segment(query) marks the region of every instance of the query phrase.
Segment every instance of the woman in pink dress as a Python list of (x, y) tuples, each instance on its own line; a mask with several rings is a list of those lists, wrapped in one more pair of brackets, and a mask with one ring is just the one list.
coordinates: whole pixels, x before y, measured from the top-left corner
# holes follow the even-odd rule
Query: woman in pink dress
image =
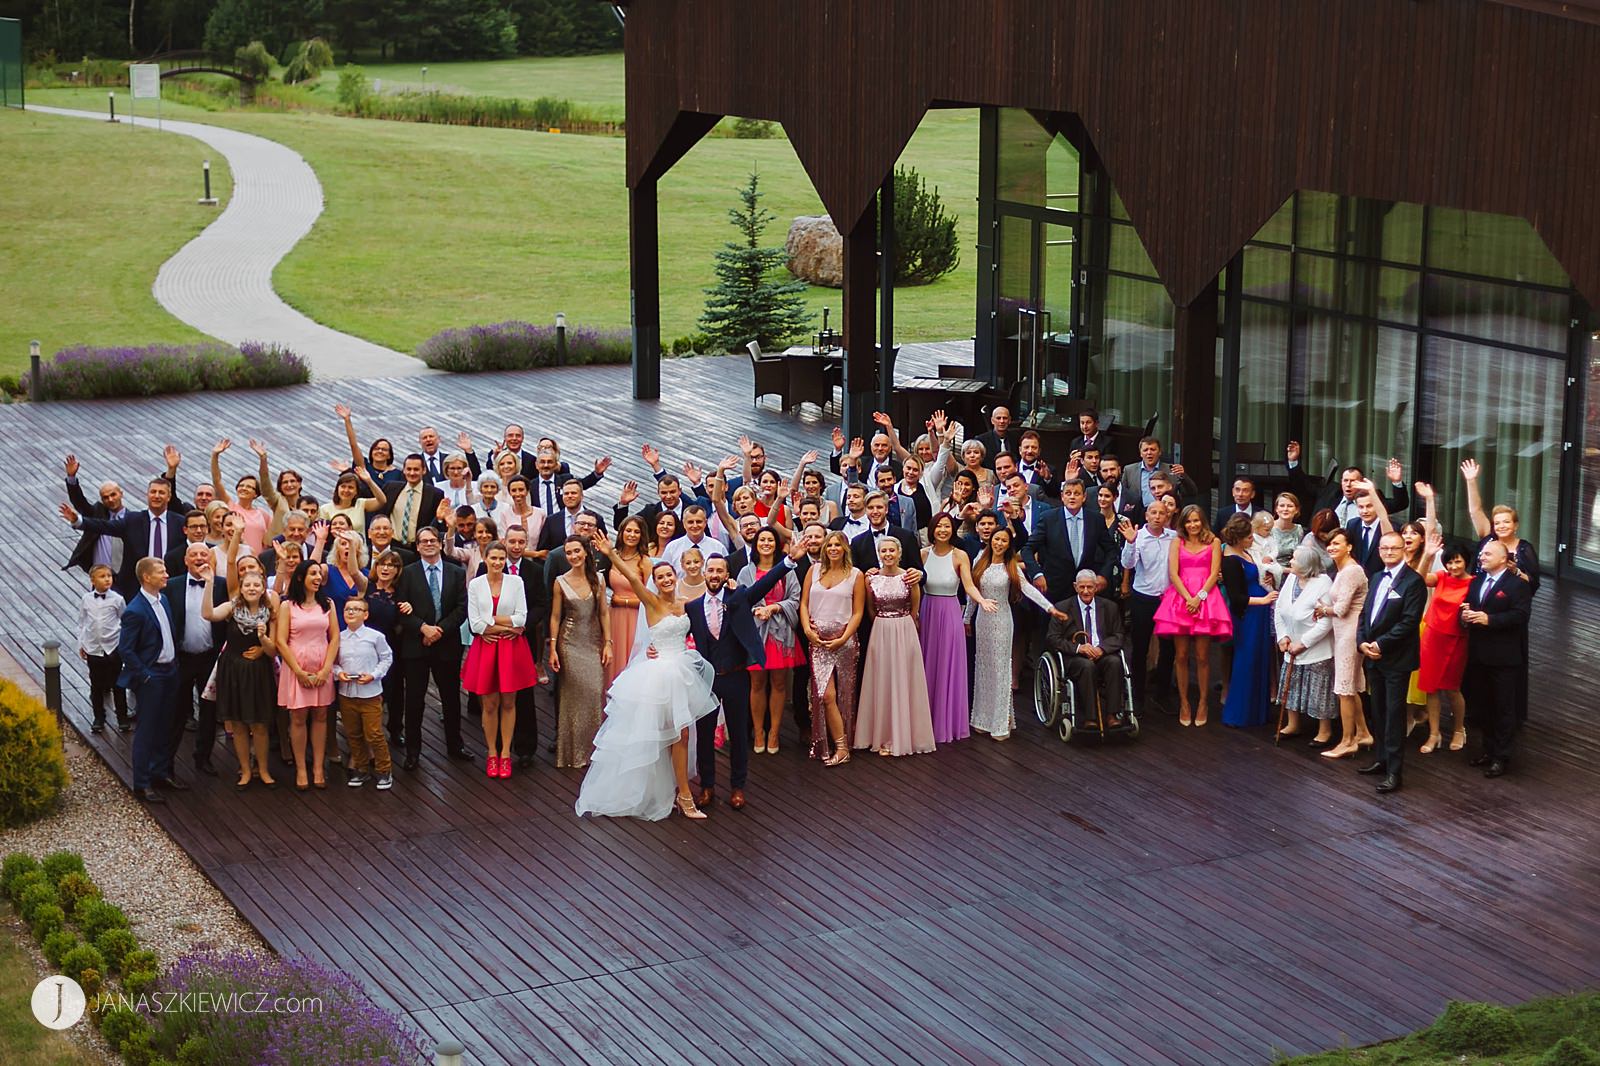
[[(287, 710), (290, 720), (290, 737), (296, 770), (296, 788), (304, 792), (310, 786), (326, 788), (324, 765), (328, 727), (328, 710), (334, 699), (333, 666), (338, 654), (339, 621), (324, 587), (325, 575), (322, 565), (313, 560), (304, 560), (295, 568), (278, 609), (274, 638), (283, 664), (278, 677), (278, 705)], [(308, 720), (310, 724), (311, 755), (309, 781), (306, 756)]]
[(260, 475), (247, 475), (239, 479), (234, 490), (234, 496), (230, 497), (221, 476), (220, 456), (232, 446), (230, 438), (221, 438), (211, 451), (211, 473), (216, 499), (228, 505), (232, 513), (239, 515), (244, 523), (243, 539), (253, 553), (259, 555), (264, 549), (273, 515), (267, 509), (255, 506), (263, 479), (268, 478), (268, 467), (263, 448), (258, 451), (260, 459)]
[(523, 582), (519, 579), (506, 580), (507, 550), (498, 539), (483, 550), (485, 572), (468, 582), (468, 622), (473, 638), (461, 672), (464, 690), (479, 697), (487, 751), (486, 773), (488, 777), (507, 778), (511, 777), (511, 744), (516, 721), (516, 693), (535, 684), (537, 677), (531, 650), (523, 635), (527, 620), (528, 608)]
[[(792, 668), (806, 662), (804, 651), (798, 639), (800, 579), (791, 572), (782, 582), (774, 586), (752, 612), (765, 650), (764, 665), (750, 665), (752, 732), (756, 754), (777, 754), (779, 750), (779, 733), (784, 708), (788, 705)], [(753, 538), (750, 561), (737, 576), (738, 586), (749, 586), (760, 580), (774, 566), (781, 563), (777, 532), (765, 527)]]
[(1351, 539), (1343, 529), (1331, 533), (1326, 549), (1335, 566), (1334, 585), (1317, 607), (1317, 616), (1333, 619), (1334, 678), (1333, 690), (1339, 701), (1342, 732), (1340, 744), (1321, 752), (1324, 758), (1341, 758), (1354, 755), (1359, 748), (1373, 746), (1374, 740), (1367, 728), (1361, 705), (1360, 694), (1365, 690), (1364, 669), (1358, 647), (1359, 622), (1368, 591), (1368, 576), (1354, 557)]
[[(850, 562), (849, 541), (841, 531), (830, 532), (823, 540), (820, 561), (810, 568), (803, 585), (800, 608), (801, 627), (810, 643), (812, 657), (808, 694), (812, 723), (811, 756), (831, 766), (849, 762), (856, 708), (856, 673), (859, 657), (857, 634), (865, 608), (865, 578)], [(828, 754), (831, 739), (832, 755)]]
[(901, 563), (901, 547), (896, 538), (885, 536), (878, 543), (879, 571), (867, 580), (867, 600), (874, 622), (863, 675), (853, 747), (875, 749), (879, 755), (899, 756), (935, 751), (936, 744), (917, 622), (921, 588), (907, 585)]
[(639, 515), (629, 515), (617, 527), (615, 543), (617, 564), (607, 570), (607, 583), (610, 593), (610, 628), (613, 645), (617, 652), (605, 666), (604, 677), (605, 691), (609, 692), (613, 679), (627, 667), (640, 615), (640, 601), (621, 567), (631, 568), (647, 585), (650, 580), (650, 560), (646, 553), (647, 527)]
[[(1180, 701), (1179, 722), (1181, 726), (1205, 726), (1208, 720), (1209, 682), (1209, 647), (1212, 639), (1227, 640), (1232, 634), (1232, 618), (1220, 595), (1213, 595), (1220, 579), (1222, 544), (1210, 530), (1202, 508), (1191, 504), (1181, 511), (1177, 527), (1179, 535), (1169, 550), (1169, 585), (1154, 616), (1155, 634), (1173, 638)], [(1199, 708), (1191, 714), (1189, 698), (1189, 662), (1192, 654), (1200, 692)]]

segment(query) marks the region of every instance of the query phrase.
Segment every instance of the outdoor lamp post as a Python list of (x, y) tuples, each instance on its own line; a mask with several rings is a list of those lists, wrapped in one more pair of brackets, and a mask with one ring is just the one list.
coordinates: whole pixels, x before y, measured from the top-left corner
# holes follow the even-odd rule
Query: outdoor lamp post
[(36, 339), (30, 341), (29, 347), (30, 363), (29, 393), (31, 401), (38, 402), (42, 400), (41, 367), (41, 342)]
[(426, 88), (428, 70), (427, 66), (421, 66), (421, 72), (422, 80), (424, 88)]
[(47, 708), (55, 712), (64, 743), (64, 723), (62, 709), (60, 678), (60, 643), (52, 639), (41, 644), (45, 677), (45, 701)]
[(464, 1053), (463, 1044), (453, 1039), (446, 1039), (437, 1043), (434, 1050), (434, 1058), (435, 1066), (462, 1066)]
[(108, 121), (114, 123), (118, 121), (116, 117), (115, 108), (115, 96), (114, 91), (107, 91), (109, 115)]
[(204, 159), (203, 164), (203, 196), (198, 202), (202, 205), (215, 206), (218, 202), (217, 198), (213, 197), (211, 190), (211, 175), (209, 159)]
[(555, 317), (556, 337), (556, 366), (562, 366), (566, 364), (567, 347), (566, 336), (566, 318), (563, 312), (558, 312)]

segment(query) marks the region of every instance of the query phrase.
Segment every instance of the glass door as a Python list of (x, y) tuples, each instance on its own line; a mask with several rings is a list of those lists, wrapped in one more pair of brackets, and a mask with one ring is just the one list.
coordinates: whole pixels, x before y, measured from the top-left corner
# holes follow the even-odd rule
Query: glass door
[(995, 347), (1000, 386), (1011, 389), (1018, 419), (1031, 415), (1030, 425), (1053, 427), (1064, 405), (1081, 387), (1083, 369), (1076, 365), (1077, 284), (1079, 272), (1076, 226), (1063, 212), (1043, 212), (1036, 215), (1001, 214), (996, 286)]
[(1576, 442), (1577, 472), (1569, 556), (1572, 566), (1600, 580), (1600, 453), (1600, 332), (1589, 336), (1583, 344), (1583, 357), (1580, 362), (1581, 373), (1574, 385), (1582, 391), (1577, 399), (1582, 413), (1582, 421)]

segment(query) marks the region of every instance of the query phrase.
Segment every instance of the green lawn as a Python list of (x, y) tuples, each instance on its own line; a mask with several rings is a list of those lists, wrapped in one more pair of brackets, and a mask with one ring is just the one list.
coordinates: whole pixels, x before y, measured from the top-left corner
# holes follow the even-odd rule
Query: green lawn
[[(59, 348), (78, 343), (110, 344), (196, 341), (203, 336), (170, 316), (156, 303), (150, 291), (160, 264), (212, 220), (219, 209), (198, 206), (202, 159), (214, 154), (194, 140), (131, 127), (8, 110), (0, 111), (0, 140), (6, 158), (5, 225), (0, 226), (0, 291), (5, 295), (0, 320), (0, 374), (25, 371), (29, 340), (40, 339), (47, 357)], [(225, 203), (231, 186), (228, 167), (213, 158), (213, 191)]]
[[(27, 1064), (31, 1066), (87, 1066), (103, 1060), (79, 1047), (63, 1034), (47, 1029), (35, 1019), (30, 1004), (33, 990), (41, 975), (35, 971), (33, 962), (17, 938), (27, 933), (17, 932), (8, 925), (0, 925), (0, 1063)], [(86, 1026), (90, 1023), (85, 1019), (77, 1024)]]
[[(549, 322), (559, 310), (575, 323), (622, 327), (628, 323), (627, 210), (622, 139), (355, 120), (313, 113), (209, 112), (173, 105), (165, 113), (254, 132), (288, 144), (303, 154), (324, 184), (325, 216), (278, 269), (274, 282), (286, 300), (320, 322), (406, 352), (441, 328), (514, 318)], [(667, 175), (660, 192), (664, 340), (694, 332), (716, 248), (734, 235), (726, 216), (749, 169), (760, 170), (767, 207), (778, 217), (768, 237), (779, 245), (794, 215), (821, 213), (821, 204), (787, 141), (706, 138)], [(933, 286), (899, 290), (896, 334), (901, 341), (971, 336), (975, 301), (977, 112), (949, 111), (931, 113), (903, 156), (942, 189), (948, 207), (960, 216), (963, 262), (958, 270)], [(620, 56), (439, 66), (452, 83), (493, 78), (495, 70), (522, 70), (527, 93), (583, 76), (571, 95), (581, 103), (604, 103), (621, 95)], [(104, 92), (42, 89), (29, 95), (30, 102), (104, 108)], [(838, 290), (812, 289), (810, 296), (819, 324), (822, 306), (831, 307), (837, 324), (841, 299)], [(121, 340), (144, 340), (144, 331), (131, 326)]]
[[(620, 52), (598, 55), (554, 58), (427, 64), (428, 72), (424, 80), (421, 63), (387, 64), (360, 64), (370, 79), (380, 83), (381, 90), (434, 90), (464, 94), (526, 98), (561, 97), (594, 109), (597, 114), (620, 120), (624, 111), (624, 70)], [(337, 68), (323, 73), (317, 93), (333, 98), (338, 76)]]

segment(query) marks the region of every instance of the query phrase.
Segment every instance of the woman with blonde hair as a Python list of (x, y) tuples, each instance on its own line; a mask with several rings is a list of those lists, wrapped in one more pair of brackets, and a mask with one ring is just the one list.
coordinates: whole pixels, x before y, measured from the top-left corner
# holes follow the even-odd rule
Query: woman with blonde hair
[[(1173, 638), (1180, 704), (1179, 725), (1205, 726), (1208, 721), (1210, 686), (1210, 644), (1213, 639), (1227, 640), (1233, 635), (1233, 620), (1221, 595), (1213, 595), (1221, 578), (1222, 544), (1210, 529), (1203, 510), (1194, 504), (1182, 508), (1177, 523), (1178, 536), (1169, 550), (1169, 585), (1154, 616), (1154, 631), (1157, 636)], [(1191, 711), (1189, 684), (1191, 659), (1197, 676), (1200, 698), (1198, 709)]]
[(827, 767), (850, 761), (850, 746), (855, 730), (859, 643), (857, 635), (865, 610), (866, 586), (862, 573), (852, 565), (848, 538), (840, 531), (829, 532), (823, 539), (819, 562), (811, 567), (801, 589), (800, 624), (810, 644), (812, 658), (808, 694), (812, 725), (811, 757), (821, 759)]

